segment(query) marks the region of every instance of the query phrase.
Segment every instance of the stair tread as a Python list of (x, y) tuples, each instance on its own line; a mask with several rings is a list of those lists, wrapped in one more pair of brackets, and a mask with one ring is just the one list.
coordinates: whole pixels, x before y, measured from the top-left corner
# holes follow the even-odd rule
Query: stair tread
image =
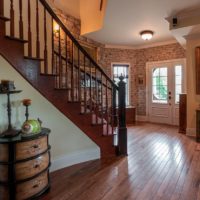
[(28, 56), (24, 56), (25, 59), (36, 60), (40, 61), (44, 61), (44, 59), (35, 57)]
[(86, 111), (88, 112), (80, 112), (81, 115), (89, 115), (94, 114), (90, 111)]
[(73, 104), (80, 104), (80, 102), (78, 101), (68, 101), (68, 103)]
[[(52, 77), (57, 76), (59, 75), (55, 74), (48, 74), (40, 73), (41, 76), (54, 76)], [(55, 89), (56, 89), (56, 88), (55, 87)]]
[[(70, 90), (70, 88), (55, 88), (55, 90)], [(56, 75), (55, 74), (55, 76), (56, 76)]]
[(108, 124), (105, 122), (103, 123), (93, 123), (90, 125), (95, 126), (102, 126)]
[(6, 35), (8, 36), (4, 36), (8, 39), (18, 41), (23, 43), (27, 43), (29, 41), (15, 37), (11, 36)]
[(9, 21), (10, 21), (10, 18), (8, 18), (4, 16), (0, 15), (0, 20)]

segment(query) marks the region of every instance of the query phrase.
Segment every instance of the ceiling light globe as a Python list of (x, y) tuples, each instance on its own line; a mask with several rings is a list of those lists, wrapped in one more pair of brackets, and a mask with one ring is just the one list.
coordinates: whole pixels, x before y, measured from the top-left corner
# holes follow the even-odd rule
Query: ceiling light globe
[(143, 40), (151, 40), (153, 36), (153, 32), (151, 31), (142, 31), (140, 34)]

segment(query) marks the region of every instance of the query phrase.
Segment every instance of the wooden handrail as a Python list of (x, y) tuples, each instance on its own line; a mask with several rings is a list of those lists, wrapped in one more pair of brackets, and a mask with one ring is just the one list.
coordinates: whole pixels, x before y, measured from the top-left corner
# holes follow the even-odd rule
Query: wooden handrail
[(118, 87), (102, 69), (92, 58), (87, 52), (79, 43), (70, 32), (62, 22), (58, 16), (57, 16), (53, 10), (45, 0), (40, 0), (40, 1), (45, 8), (57, 23), (68, 36), (72, 41), (90, 61), (93, 65), (97, 67), (98, 69), (106, 78), (112, 85), (114, 87), (118, 90)]
[[(18, 7), (14, 6), (14, 0), (10, 0), (5, 3), (8, 3), (7, 9), (10, 13), (10, 20), (9, 24), (10, 30), (10, 38), (28, 42), (27, 47), (24, 52), (25, 57), (31, 60), (37, 60), (37, 75), (52, 76), (48, 79), (50, 83), (45, 86), (50, 88), (48, 90), (53, 92), (52, 87), (58, 91), (63, 89), (63, 99), (69, 103), (79, 103), (77, 108), (81, 114), (91, 114), (91, 125), (102, 125), (102, 136), (109, 136), (117, 133), (119, 134), (117, 147), (119, 154), (127, 155), (127, 135), (125, 123), (125, 84), (122, 80), (118, 86), (114, 82), (81, 45), (77, 39), (72, 34), (53, 10), (47, 0), (38, 0), (34, 1), (28, 0), (26, 4), (23, 4), (24, 1), (18, 0), (19, 4)], [(4, 14), (3, 4), (5, 0), (0, 0), (0, 15)], [(25, 15), (22, 8), (27, 8), (28, 13)], [(19, 34), (14, 33), (16, 28), (19, 29)], [(118, 98), (118, 112), (116, 108), (117, 96)], [(23, 23), (27, 14), (27, 17), (27, 24)], [(54, 22), (58, 26), (54, 28)], [(15, 13), (20, 15), (16, 18)], [(15, 24), (16, 20), (20, 22)], [(38, 88), (40, 84), (36, 84)]]

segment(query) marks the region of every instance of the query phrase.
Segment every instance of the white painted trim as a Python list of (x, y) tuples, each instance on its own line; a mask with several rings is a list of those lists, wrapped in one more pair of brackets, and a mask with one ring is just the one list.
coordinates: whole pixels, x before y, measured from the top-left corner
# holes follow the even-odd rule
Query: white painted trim
[(89, 149), (81, 151), (80, 151), (66, 155), (58, 157), (54, 159), (53, 158), (52, 165), (50, 171), (52, 172), (60, 169), (74, 165), (79, 163), (86, 162), (92, 160), (100, 159), (100, 149), (96, 148), (92, 148), (94, 149)]
[(183, 60), (185, 64), (186, 63), (186, 59), (185, 58), (181, 58), (179, 59), (165, 60), (162, 61), (148, 62), (145, 64), (149, 66), (145, 66), (148, 67), (151, 65), (157, 65), (162, 64), (165, 63), (163, 64), (168, 63), (172, 63), (173, 62), (174, 63), (179, 62), (183, 62)]
[(186, 131), (186, 135), (191, 137), (195, 137), (196, 139), (196, 129), (194, 128), (187, 128)]
[(136, 121), (143, 122), (147, 122), (148, 121), (148, 117), (145, 115), (136, 115)]
[(171, 40), (170, 40), (162, 42), (158, 42), (150, 44), (142, 45), (134, 46), (118, 45), (111, 45), (107, 44), (106, 43), (105, 48), (118, 49), (127, 49), (134, 50), (148, 48), (161, 46), (166, 45), (177, 43), (178, 43), (177, 40), (173, 40), (175, 39)]
[(187, 93), (186, 88), (187, 81), (186, 76), (186, 69), (187, 71), (186, 63), (186, 58), (179, 58), (181, 59), (176, 59), (160, 61), (148, 62), (146, 62), (146, 115), (147, 121), (150, 121), (149, 116), (149, 87), (150, 82), (149, 77), (149, 68), (154, 65), (158, 65), (169, 64), (167, 63), (172, 64), (170, 63), (177, 64), (175, 63), (179, 64), (182, 63), (183, 65), (184, 70), (182, 71), (184, 71), (183, 75), (185, 80), (183, 87), (183, 93)]

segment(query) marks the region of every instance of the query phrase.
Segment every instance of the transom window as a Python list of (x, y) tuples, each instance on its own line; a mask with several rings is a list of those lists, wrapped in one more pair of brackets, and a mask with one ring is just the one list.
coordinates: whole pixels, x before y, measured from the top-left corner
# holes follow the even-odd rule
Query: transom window
[[(122, 75), (124, 78), (124, 82), (126, 82), (126, 105), (129, 105), (129, 78), (128, 74), (129, 70), (129, 65), (127, 64), (113, 64), (113, 79), (117, 85), (119, 82), (119, 77)], [(118, 96), (117, 98), (117, 105), (118, 103)]]

